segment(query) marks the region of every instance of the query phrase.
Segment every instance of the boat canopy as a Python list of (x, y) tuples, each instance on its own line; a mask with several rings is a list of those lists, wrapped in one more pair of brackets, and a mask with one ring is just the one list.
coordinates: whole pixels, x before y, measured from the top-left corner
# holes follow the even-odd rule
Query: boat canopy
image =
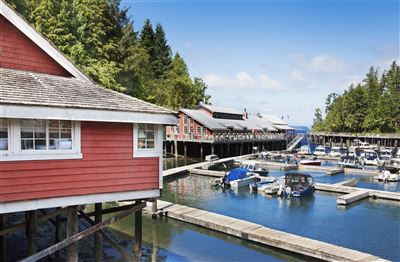
[(232, 181), (245, 178), (247, 177), (246, 173), (250, 171), (249, 170), (245, 168), (239, 167), (240, 168), (235, 168), (231, 170), (228, 174), (226, 178), (228, 181)]
[(288, 173), (286, 174), (285, 175), (285, 185), (290, 187), (293, 188), (298, 185), (300, 185), (303, 187), (307, 187), (314, 182), (313, 178), (311, 175), (299, 173)]

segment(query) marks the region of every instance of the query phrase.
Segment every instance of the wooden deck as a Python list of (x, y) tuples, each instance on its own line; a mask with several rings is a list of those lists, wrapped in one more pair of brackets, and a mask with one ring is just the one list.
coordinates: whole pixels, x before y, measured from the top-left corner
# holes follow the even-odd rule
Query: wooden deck
[[(161, 213), (168, 217), (230, 235), (243, 239), (270, 246), (305, 256), (328, 261), (388, 261), (376, 256), (347, 248), (300, 236), (269, 228), (262, 225), (199, 209), (158, 200), (158, 213)], [(148, 207), (144, 210), (152, 214), (152, 207)]]

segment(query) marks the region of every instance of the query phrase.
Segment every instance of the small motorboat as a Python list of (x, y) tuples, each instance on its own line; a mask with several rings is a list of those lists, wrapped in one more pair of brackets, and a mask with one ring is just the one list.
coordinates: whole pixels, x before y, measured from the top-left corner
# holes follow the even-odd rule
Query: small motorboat
[(258, 182), (254, 182), (249, 185), (249, 188), (253, 191), (263, 191), (269, 186), (277, 181), (275, 177), (264, 177)]
[(384, 148), (386, 149), (380, 149), (378, 152), (379, 159), (384, 160), (390, 160), (392, 156), (392, 151), (394, 150), (388, 149)]
[(394, 158), (390, 160), (384, 165), (384, 169), (389, 171), (389, 172), (393, 174), (400, 173), (400, 158)]
[(304, 145), (299, 148), (301, 149), (298, 149), (297, 154), (300, 155), (311, 155), (311, 153), (309, 145)]
[(241, 187), (246, 186), (254, 182), (256, 182), (257, 178), (254, 174), (247, 169), (245, 168), (239, 167), (233, 169), (229, 171), (227, 175), (224, 176), (221, 180), (221, 181), (220, 185), (225, 188), (228, 187), (237, 188)]
[(345, 157), (341, 157), (338, 163), (338, 166), (342, 168), (352, 168), (363, 169), (364, 167), (363, 161), (362, 163), (359, 158), (355, 156), (343, 156)]
[(386, 170), (382, 172), (375, 178), (375, 179), (382, 182), (396, 182), (400, 181), (400, 174), (398, 173), (391, 173), (390, 171)]
[(302, 159), (301, 161), (300, 159), (300, 163), (301, 165), (305, 165), (320, 166), (321, 165), (321, 161), (317, 159)]
[(320, 146), (316, 147), (316, 148), (313, 154), (317, 156), (325, 156), (327, 155), (325, 149), (325, 147), (323, 146)]
[(340, 157), (341, 155), (341, 148), (339, 147), (332, 147), (329, 154), (330, 157)]
[(379, 158), (378, 153), (373, 150), (367, 149), (368, 150), (364, 150), (363, 154), (362, 152), (362, 157), (366, 165), (372, 165), (377, 166), (381, 164), (382, 162)]
[(285, 176), (284, 181), (284, 185), (281, 185), (281, 186), (277, 193), (281, 196), (290, 197), (300, 197), (313, 194), (315, 190), (315, 186), (314, 179), (311, 175), (307, 174), (297, 173), (286, 173)]
[(253, 160), (247, 160), (242, 162), (241, 167), (247, 169), (251, 172), (259, 174), (261, 176), (268, 176), (269, 171), (268, 170), (268, 169), (262, 167), (261, 163), (257, 161)]

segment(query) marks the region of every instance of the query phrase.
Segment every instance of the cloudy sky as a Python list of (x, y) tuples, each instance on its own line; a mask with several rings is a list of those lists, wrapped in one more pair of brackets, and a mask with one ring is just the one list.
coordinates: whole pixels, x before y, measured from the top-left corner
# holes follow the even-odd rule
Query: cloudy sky
[(170, 45), (183, 56), (189, 67), (191, 75), (202, 77), (208, 85), (208, 93), (213, 96), (211, 102), (216, 105), (233, 107), (239, 110), (247, 109), (251, 113), (259, 112), (276, 114), (294, 125), (311, 125), (315, 107), (324, 108), (325, 97), (332, 92), (341, 93), (352, 83), (360, 83), (370, 66), (374, 65), (382, 71), (387, 68), (393, 60), (399, 60), (399, 1), (378, 0), (374, 1), (341, 0), (315, 1), (285, 0), (281, 1), (267, 0), (252, 1), (200, 0), (143, 0), (139, 1), (123, 0), (121, 5), (130, 7), (129, 14), (133, 17), (136, 30), (141, 28), (145, 19), (150, 18), (154, 25), (159, 22), (163, 25)]

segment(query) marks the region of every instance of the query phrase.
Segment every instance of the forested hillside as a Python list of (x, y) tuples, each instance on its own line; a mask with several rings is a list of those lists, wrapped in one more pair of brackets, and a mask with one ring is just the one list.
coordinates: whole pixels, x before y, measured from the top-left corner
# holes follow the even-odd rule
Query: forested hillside
[(82, 70), (100, 84), (108, 88), (116, 90), (168, 108), (175, 109), (182, 107), (190, 108), (196, 106), (200, 101), (207, 102), (210, 97), (206, 95), (207, 86), (200, 77), (191, 78), (183, 58), (177, 53), (173, 55), (161, 23), (153, 26), (148, 19), (139, 32), (135, 31), (133, 21), (127, 14), (128, 9), (120, 7), (120, 0), (6, 0), (13, 7), (40, 32), (45, 36)]
[(320, 131), (349, 132), (376, 132), (380, 133), (395, 132), (400, 132), (400, 69), (395, 60), (391, 66), (380, 75), (377, 70), (372, 66), (362, 82), (356, 85), (352, 85), (341, 95), (333, 93), (327, 96), (325, 110), (326, 116), (323, 120), (321, 110), (317, 108), (314, 116), (313, 131)]

